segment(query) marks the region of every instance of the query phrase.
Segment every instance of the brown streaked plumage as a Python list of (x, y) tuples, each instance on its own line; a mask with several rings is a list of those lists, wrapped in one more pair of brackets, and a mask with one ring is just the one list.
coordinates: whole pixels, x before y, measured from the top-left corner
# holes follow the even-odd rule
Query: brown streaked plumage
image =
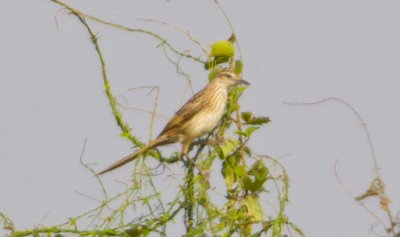
[(195, 139), (212, 131), (221, 119), (225, 111), (228, 98), (228, 92), (230, 88), (239, 84), (250, 84), (241, 78), (241, 77), (230, 71), (224, 71), (217, 74), (217, 75), (209, 84), (196, 94), (177, 111), (164, 128), (158, 137), (152, 141), (146, 146), (136, 151), (117, 161), (107, 168), (96, 174), (101, 175), (117, 168), (133, 160), (149, 150), (159, 146), (180, 142), (182, 143), (181, 155), (183, 156), (187, 155), (190, 145)]

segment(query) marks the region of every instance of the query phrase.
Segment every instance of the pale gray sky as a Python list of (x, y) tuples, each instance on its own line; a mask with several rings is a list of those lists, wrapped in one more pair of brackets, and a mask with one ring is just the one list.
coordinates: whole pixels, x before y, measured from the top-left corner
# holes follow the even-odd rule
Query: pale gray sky
[[(221, 0), (234, 25), (242, 51), (245, 65), (244, 77), (252, 84), (241, 99), (242, 110), (250, 110), (259, 115), (269, 115), (273, 122), (255, 133), (251, 146), (255, 151), (277, 157), (284, 156), (281, 161), (286, 167), (291, 178), (290, 201), (287, 211), (289, 218), (309, 236), (367, 236), (375, 219), (351, 199), (340, 186), (334, 174), (334, 162), (344, 183), (354, 194), (360, 194), (366, 190), (374, 174), (368, 143), (359, 122), (353, 114), (341, 104), (334, 102), (311, 106), (287, 106), (283, 102), (308, 102), (334, 96), (344, 99), (353, 105), (368, 124), (388, 193), (393, 202), (391, 207), (395, 214), (400, 210), (398, 181), (400, 177), (400, 127), (397, 122), (400, 115), (400, 66), (400, 1), (351, 0), (345, 1), (306, 0), (260, 1)], [(0, 90), (1, 110), (0, 123), (0, 155), (2, 162), (0, 169), (0, 211), (8, 215), (19, 228), (29, 228), (38, 224), (45, 215), (43, 223), (50, 225), (60, 223), (98, 204), (79, 195), (75, 191), (96, 197), (102, 196), (95, 180), (78, 162), (85, 137), (88, 141), (84, 159), (89, 163), (98, 163), (95, 169), (100, 169), (131, 151), (130, 144), (118, 136), (120, 132), (114, 122), (103, 90), (99, 64), (88, 35), (76, 18), (61, 11), (59, 6), (49, 1), (11, 1), (1, 0), (0, 5)], [(89, 21), (99, 38), (107, 64), (114, 94), (126, 96), (130, 106), (151, 109), (153, 96), (144, 91), (127, 91), (130, 87), (160, 85), (161, 91), (158, 113), (170, 117), (181, 105), (185, 80), (175, 72), (174, 66), (166, 61), (157, 41), (145, 35), (123, 32)], [(181, 50), (197, 48), (191, 42), (169, 28), (137, 19), (144, 18), (161, 20), (187, 30), (206, 46), (219, 39), (228, 38), (230, 31), (214, 1), (128, 1), (66, 1), (76, 8), (98, 17), (132, 27), (146, 28), (159, 33)], [(125, 117), (143, 140), (148, 138), (149, 115), (131, 110), (124, 110)], [(191, 74), (195, 91), (205, 86), (207, 73), (196, 64), (182, 63), (183, 68)], [(127, 180), (130, 170), (129, 165), (103, 178), (108, 186), (117, 189), (114, 180)], [(365, 202), (381, 216), (376, 199)], [(166, 122), (159, 118), (153, 131), (157, 134)]]

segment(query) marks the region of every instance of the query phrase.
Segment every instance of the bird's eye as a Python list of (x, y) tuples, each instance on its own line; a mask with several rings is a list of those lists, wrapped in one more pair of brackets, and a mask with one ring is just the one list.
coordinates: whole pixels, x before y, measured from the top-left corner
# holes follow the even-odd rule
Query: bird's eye
[(228, 79), (229, 78), (232, 78), (232, 75), (231, 74), (227, 74)]

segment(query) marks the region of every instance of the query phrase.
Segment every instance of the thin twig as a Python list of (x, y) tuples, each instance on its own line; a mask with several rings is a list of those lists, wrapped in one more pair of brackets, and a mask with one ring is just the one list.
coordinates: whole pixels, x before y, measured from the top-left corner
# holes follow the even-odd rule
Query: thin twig
[(138, 20), (150, 22), (152, 22), (168, 26), (169, 27), (186, 36), (193, 42), (199, 46), (199, 47), (205, 55), (207, 58), (208, 53), (207, 51), (200, 42), (189, 33), (189, 32), (182, 29), (178, 27), (163, 21), (152, 19), (138, 18)]
[[(337, 180), (342, 189), (354, 200), (356, 200), (356, 196), (351, 193), (349, 189), (345, 186), (340, 177), (338, 174), (337, 169), (338, 160), (336, 160), (334, 164), (334, 173)], [(359, 201), (356, 202), (361, 206), (367, 211), (374, 217), (376, 218), (379, 223), (381, 223), (386, 229), (385, 225), (386, 226), (383, 220), (378, 216), (363, 203)]]
[[(184, 77), (187, 82), (187, 88), (190, 88), (193, 96), (194, 92), (192, 85), (192, 80), (190, 75), (183, 70), (179, 64), (182, 57), (181, 55), (176, 62), (170, 57), (164, 46), (162, 46), (162, 47), (164, 54), (168, 61), (175, 65), (176, 69), (176, 72)], [(183, 98), (186, 93), (186, 88), (181, 98), (181, 103), (183, 103)]]
[(239, 57), (241, 61), (242, 59), (242, 54), (241, 50), (240, 45), (236, 37), (235, 29), (234, 28), (229, 16), (228, 15), (220, 3), (219, 0), (214, 0), (214, 1), (219, 8), (223, 15), (224, 15), (225, 19), (226, 20), (233, 35), (235, 35), (236, 41), (235, 40), (239, 53)]
[[(132, 32), (137, 32), (146, 34), (151, 36), (155, 38), (161, 42), (161, 44), (165, 44), (171, 51), (178, 55), (180, 55), (184, 57), (189, 58), (201, 63), (206, 63), (199, 58), (200, 57), (195, 57), (189, 54), (183, 53), (175, 49), (166, 39), (155, 33), (150, 31), (137, 28), (132, 28), (124, 26), (120, 24), (114, 23), (86, 14), (82, 12), (79, 12), (79, 14), (92, 20), (112, 27), (125, 31)], [(58, 2), (60, 0), (50, 0), (52, 1), (56, 1)]]
[(138, 87), (128, 89), (130, 90), (145, 89), (151, 89), (148, 94), (152, 93), (155, 89), (157, 91), (155, 96), (154, 101), (153, 110), (149, 113), (151, 114), (149, 134), (149, 143), (152, 139), (154, 130), (155, 119), (157, 115), (158, 117), (157, 109), (159, 101), (160, 92), (160, 88), (157, 86), (142, 86)]

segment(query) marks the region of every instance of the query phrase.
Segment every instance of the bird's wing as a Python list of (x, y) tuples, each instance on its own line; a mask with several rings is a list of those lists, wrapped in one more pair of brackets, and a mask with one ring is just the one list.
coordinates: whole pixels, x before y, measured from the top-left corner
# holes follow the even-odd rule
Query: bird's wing
[(204, 96), (204, 93), (207, 91), (205, 87), (204, 89), (200, 91), (196, 94), (179, 109), (175, 114), (169, 121), (160, 134), (160, 135), (165, 133), (166, 132), (183, 124), (188, 121), (195, 115), (210, 103), (207, 96)]

